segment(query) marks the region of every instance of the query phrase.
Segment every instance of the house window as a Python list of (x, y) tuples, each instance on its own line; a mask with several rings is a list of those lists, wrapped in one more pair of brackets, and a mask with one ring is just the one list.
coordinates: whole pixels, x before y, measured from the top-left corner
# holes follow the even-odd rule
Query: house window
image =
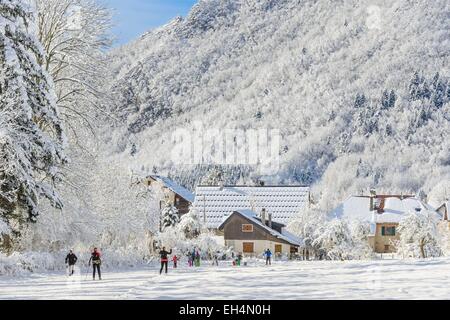
[(251, 224), (242, 224), (242, 232), (250, 233), (253, 232), (253, 225)]
[(243, 253), (253, 253), (254, 251), (254, 243), (252, 242), (243, 242)]
[(395, 226), (391, 226), (387, 227), (388, 226), (382, 226), (381, 231), (382, 236), (395, 236), (395, 231), (396, 233)]
[(275, 247), (275, 253), (277, 254), (282, 253), (282, 245), (280, 244), (276, 244)]

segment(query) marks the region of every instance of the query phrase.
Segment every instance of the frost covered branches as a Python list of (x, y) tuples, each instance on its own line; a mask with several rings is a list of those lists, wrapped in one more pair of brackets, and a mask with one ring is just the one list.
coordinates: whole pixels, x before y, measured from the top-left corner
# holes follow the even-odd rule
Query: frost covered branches
[(218, 252), (224, 252), (225, 248), (220, 244), (218, 243), (217, 238), (213, 233), (203, 228), (200, 220), (194, 207), (191, 207), (189, 212), (181, 217), (179, 222), (166, 228), (161, 232), (157, 234), (156, 239), (160, 246), (165, 246), (168, 248), (173, 248), (176, 254), (180, 254), (185, 255), (192, 251), (194, 248), (198, 249), (203, 257), (210, 259)]
[(107, 97), (102, 90), (102, 81), (105, 81), (105, 70), (106, 61), (104, 52), (111, 44), (111, 37), (109, 33), (111, 25), (111, 10), (94, 0), (34, 0), (38, 11), (38, 36), (44, 47), (46, 53), (38, 61), (53, 78), (56, 86), (57, 102), (61, 109), (62, 116), (74, 135), (78, 132), (77, 126), (81, 124), (87, 127), (94, 126), (93, 121), (96, 114), (106, 113), (100, 100)]
[(316, 258), (321, 259), (341, 260), (362, 259), (368, 258), (372, 255), (372, 251), (368, 243), (369, 230), (369, 226), (363, 223), (356, 221), (349, 221), (338, 219), (327, 220), (325, 215), (319, 210), (313, 208), (299, 213), (299, 215), (289, 224), (288, 229), (301, 238), (302, 238), (306, 249), (310, 251)]
[(437, 223), (436, 218), (428, 214), (416, 212), (412, 212), (400, 222), (398, 229), (401, 238), (395, 244), (399, 253), (405, 257), (418, 257), (422, 258), (439, 256), (442, 254), (441, 249), (439, 246), (439, 238), (437, 230)]
[(63, 150), (65, 139), (63, 130), (57, 109), (56, 99), (53, 87), (53, 82), (37, 62), (43, 51), (41, 45), (35, 36), (35, 28), (34, 13), (23, 1), (5, 0), (0, 3), (0, 113), (1, 117), (0, 138), (0, 208), (1, 218), (12, 227), (15, 232), (19, 234), (21, 226), (27, 221), (35, 221), (39, 211), (38, 206), (40, 198), (44, 197), (50, 200), (52, 204), (58, 207), (63, 206), (54, 188), (54, 184), (59, 178), (58, 174), (60, 165), (65, 162), (65, 156)]

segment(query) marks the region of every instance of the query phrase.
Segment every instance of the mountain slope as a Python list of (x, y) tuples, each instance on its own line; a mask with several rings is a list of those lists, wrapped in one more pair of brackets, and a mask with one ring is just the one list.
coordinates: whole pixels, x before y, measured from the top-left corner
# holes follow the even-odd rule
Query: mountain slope
[(449, 123), (450, 119), (450, 88), (448, 84), (450, 44), (449, 28), (450, 4), (444, 0), (430, 2), (401, 0), (394, 1), (268, 0), (247, 1), (223, 0), (203, 0), (196, 5), (185, 19), (178, 18), (162, 28), (149, 32), (136, 41), (111, 53), (112, 94), (116, 103), (112, 109), (124, 123), (108, 131), (108, 146), (112, 146), (115, 160), (137, 168), (144, 167), (173, 172), (175, 166), (170, 157), (174, 145), (170, 136), (176, 128), (192, 129), (199, 120), (207, 128), (280, 128), (282, 136), (280, 155), (281, 168), (268, 174), (268, 180), (312, 184), (317, 187), (316, 194), (324, 207), (332, 206), (348, 194), (374, 187), (388, 191), (430, 191), (437, 182), (450, 179)]

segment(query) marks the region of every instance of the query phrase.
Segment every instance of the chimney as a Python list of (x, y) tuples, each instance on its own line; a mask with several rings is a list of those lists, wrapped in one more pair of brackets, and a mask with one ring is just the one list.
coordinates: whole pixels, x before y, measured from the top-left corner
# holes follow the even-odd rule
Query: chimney
[(261, 213), (261, 221), (263, 225), (266, 225), (266, 209), (264, 208), (262, 208)]
[(269, 226), (268, 224), (269, 228), (273, 229), (272, 228), (272, 214), (270, 213), (268, 214), (269, 220)]
[(219, 182), (219, 188), (221, 192), (224, 188), (224, 181), (221, 179)]
[(375, 205), (374, 201), (376, 197), (376, 191), (374, 190), (370, 190), (370, 211), (374, 211), (375, 209)]

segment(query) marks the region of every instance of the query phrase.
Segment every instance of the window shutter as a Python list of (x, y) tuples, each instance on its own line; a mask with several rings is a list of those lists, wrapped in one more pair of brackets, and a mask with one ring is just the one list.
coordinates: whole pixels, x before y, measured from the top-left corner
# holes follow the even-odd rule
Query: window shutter
[(381, 233), (384, 237), (385, 233), (385, 228), (383, 225), (381, 229)]

